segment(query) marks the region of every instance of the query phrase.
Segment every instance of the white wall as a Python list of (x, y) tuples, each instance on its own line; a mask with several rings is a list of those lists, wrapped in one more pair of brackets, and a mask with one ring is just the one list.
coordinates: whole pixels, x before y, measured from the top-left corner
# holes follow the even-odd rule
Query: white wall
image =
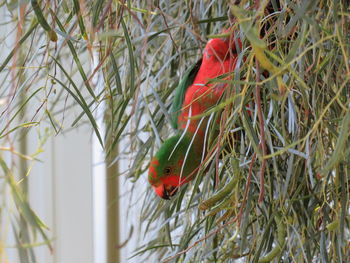
[[(80, 128), (55, 137), (51, 137), (44, 147), (45, 152), (38, 156), (43, 162), (35, 164), (29, 178), (29, 191), (31, 204), (33, 208), (38, 214), (41, 219), (50, 227), (51, 231), (50, 236), (54, 237), (54, 253), (51, 255), (46, 247), (40, 247), (36, 249), (38, 262), (49, 263), (71, 263), (84, 262), (88, 263), (93, 262), (93, 219), (92, 190), (91, 141), (90, 131), (86, 128)], [(30, 134), (30, 148), (36, 147), (34, 136), (36, 135)]]

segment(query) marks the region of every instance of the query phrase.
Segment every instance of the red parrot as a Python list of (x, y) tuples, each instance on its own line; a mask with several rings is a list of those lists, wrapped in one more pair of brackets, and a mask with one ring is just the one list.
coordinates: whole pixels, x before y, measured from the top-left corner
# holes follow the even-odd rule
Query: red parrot
[(148, 179), (155, 191), (157, 195), (164, 199), (168, 199), (175, 194), (179, 187), (193, 179), (197, 172), (201, 163), (204, 150), (205, 130), (207, 126), (208, 117), (200, 119), (190, 119), (190, 118), (203, 113), (217, 104), (228, 84), (208, 83), (211, 79), (214, 79), (223, 74), (233, 71), (235, 67), (237, 58), (237, 46), (241, 47), (241, 43), (239, 39), (234, 39), (233, 34), (229, 37), (221, 38), (216, 38), (209, 40), (204, 49), (202, 59), (189, 69), (180, 83), (175, 92), (174, 100), (172, 105), (173, 123), (173, 127), (180, 129), (178, 134), (166, 140), (152, 159), (150, 163)]

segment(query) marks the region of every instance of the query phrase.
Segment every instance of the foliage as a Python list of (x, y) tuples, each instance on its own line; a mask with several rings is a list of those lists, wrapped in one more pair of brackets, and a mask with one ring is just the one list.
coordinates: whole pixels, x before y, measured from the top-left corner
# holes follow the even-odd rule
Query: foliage
[[(2, 85), (0, 95), (5, 103), (1, 107), (0, 145), (14, 145), (10, 148), (2, 147), (1, 152), (11, 149), (10, 159), (18, 154), (22, 160), (30, 154), (16, 150), (14, 144), (25, 130), (37, 125), (49, 126), (52, 134), (62, 132), (66, 125), (76, 126), (88, 121), (109, 154), (119, 145), (121, 154), (133, 160), (128, 173), (130, 180), (144, 180), (150, 157), (171, 132), (169, 110), (173, 91), (187, 68), (197, 61), (208, 38), (231, 25), (243, 42), (238, 65), (223, 99), (202, 118), (220, 119), (219, 136), (215, 137), (216, 125), (210, 125), (206, 158), (195, 181), (185, 187), (170, 201), (159, 200), (150, 188), (145, 195), (141, 217), (144, 227), (139, 235), (146, 236), (144, 245), (136, 250), (134, 255), (155, 256), (163, 262), (232, 262), (239, 258), (247, 262), (345, 262), (350, 261), (349, 247), (350, 111), (349, 21), (350, 13), (347, 1), (251, 1), (132, 1), (75, 1), (55, 1), (50, 5), (45, 1), (31, 1), (31, 5), (14, 1), (6, 6), (10, 21), (19, 24), (13, 29), (17, 38), (6, 58), (2, 60), (0, 70)], [(20, 189), (11, 188), (12, 196), (17, 206), (16, 218), (24, 218), (30, 234), (26, 242), (34, 242), (38, 230), (49, 245), (44, 226), (29, 207)], [(0, 153), (3, 181), (7, 188), (13, 186), (11, 162)], [(101, 134), (94, 113), (106, 101), (106, 134)], [(104, 91), (96, 90), (93, 78), (102, 72), (105, 83)], [(97, 67), (92, 68), (88, 63), (97, 51), (99, 56)], [(64, 118), (65, 112), (76, 116), (69, 125)], [(72, 114), (70, 110), (75, 103), (81, 107), (81, 112)], [(25, 108), (27, 102), (36, 100), (37, 107)], [(117, 144), (125, 140), (129, 142), (129, 147)], [(18, 247), (23, 247), (23, 240), (18, 239)], [(19, 224), (14, 224), (15, 231), (20, 232)], [(111, 160), (118, 161), (119, 156), (112, 156)]]

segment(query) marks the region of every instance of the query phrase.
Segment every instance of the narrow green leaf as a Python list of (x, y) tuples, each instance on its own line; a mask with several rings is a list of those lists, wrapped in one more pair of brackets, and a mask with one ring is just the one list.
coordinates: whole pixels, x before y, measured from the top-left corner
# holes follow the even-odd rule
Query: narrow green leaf
[(47, 30), (50, 39), (51, 41), (56, 42), (58, 38), (56, 32), (51, 28), (47, 22), (45, 17), (44, 16), (37, 0), (31, 0), (31, 4), (37, 18), (39, 23), (46, 32)]
[(39, 218), (30, 207), (24, 196), (22, 192), (18, 186), (10, 170), (3, 159), (1, 157), (0, 160), (0, 165), (2, 168), (6, 177), (7, 181), (10, 186), (12, 194), (12, 196), (16, 205), (27, 222), (33, 227), (38, 230), (42, 237), (45, 241), (51, 252), (53, 249), (49, 240), (45, 232), (44, 233), (44, 229), (48, 229), (47, 227)]
[(81, 33), (82, 37), (86, 40), (87, 39), (87, 35), (85, 27), (83, 18), (81, 14), (80, 5), (79, 0), (73, 0), (74, 7), (74, 11), (77, 17), (79, 26)]
[(116, 87), (119, 94), (123, 94), (121, 79), (119, 73), (119, 68), (118, 68), (116, 60), (113, 54), (113, 52), (111, 52), (110, 57), (111, 63), (112, 61), (113, 72), (115, 77)]
[(32, 22), (30, 27), (28, 31), (23, 35), (19, 41), (12, 50), (1, 65), (0, 68), (0, 72), (4, 71), (3, 70), (7, 65), (20, 46), (24, 43), (27, 38), (32, 35), (33, 31), (35, 30), (38, 25), (38, 22), (35, 18)]
[[(67, 43), (72, 54), (74, 60), (77, 66), (81, 76), (88, 91), (92, 97), (96, 100), (98, 100), (97, 99), (90, 85), (87, 77), (81, 63), (75, 48), (73, 45), (72, 41), (70, 39), (66, 39)], [(56, 15), (52, 10), (51, 13), (56, 22), (60, 29), (63, 33), (67, 34), (67, 32), (65, 30), (65, 29)]]
[(329, 158), (322, 171), (321, 170), (322, 175), (326, 176), (333, 168), (333, 167), (337, 165), (338, 162), (342, 160), (345, 147), (350, 144), (348, 142), (349, 138), (350, 126), (350, 111), (348, 111), (343, 118), (340, 131), (337, 140), (334, 151), (333, 152), (330, 158)]
[(125, 23), (123, 19), (124, 18), (121, 18), (121, 22), (124, 33), (125, 38), (128, 50), (129, 57), (130, 71), (130, 76), (129, 81), (130, 81), (129, 85), (130, 89), (130, 97), (133, 97), (135, 90), (135, 61), (134, 57), (132, 44), (130, 39), (128, 31)]
[(5, 126), (0, 132), (0, 136), (3, 137), (3, 134), (8, 127), (16, 117), (17, 115), (21, 113), (25, 106), (39, 91), (43, 89), (43, 86), (32, 93), (23, 103), (18, 109), (16, 112), (8, 122)]
[(6, 136), (20, 128), (26, 128), (34, 126), (36, 126), (40, 123), (38, 122), (26, 122), (28, 123), (23, 123), (13, 128), (4, 134), (2, 135), (0, 135), (0, 139), (1, 139)]
[[(88, 106), (87, 106), (85, 101), (82, 97), (80, 93), (72, 79), (67, 75), (66, 75), (71, 84), (74, 88), (75, 90), (78, 94), (78, 96), (77, 96), (63, 83), (59, 80), (53, 76), (49, 76), (52, 78), (60, 84), (74, 99), (81, 107), (82, 108), (89, 119), (92, 125), (97, 137), (99, 141), (101, 146), (104, 147), (103, 141), (100, 134), (97, 124)], [(59, 65), (60, 66), (62, 71), (66, 74), (66, 73), (60, 64), (56, 61), (57, 65)], [(79, 98), (80, 96), (80, 100)]]

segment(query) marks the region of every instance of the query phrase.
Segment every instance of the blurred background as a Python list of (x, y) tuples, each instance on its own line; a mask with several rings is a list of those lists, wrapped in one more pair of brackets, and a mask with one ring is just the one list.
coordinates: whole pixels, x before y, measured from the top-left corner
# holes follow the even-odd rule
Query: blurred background
[[(45, 19), (34, 12), (35, 2), (19, 1), (2, 1), (0, 9), (1, 68), (0, 117), (1, 140), (0, 149), (1, 169), (0, 184), (0, 262), (141, 262), (137, 256), (128, 260), (142, 242), (142, 237), (137, 234), (140, 230), (140, 203), (146, 190), (146, 178), (132, 183), (125, 176), (129, 174), (131, 160), (135, 154), (130, 147), (129, 138), (122, 139), (113, 147), (117, 149), (120, 142), (124, 154), (114, 153), (107, 165), (105, 158), (106, 147), (101, 145), (107, 126), (104, 118), (107, 107), (99, 95), (95, 106), (91, 93), (102, 93), (105, 88), (102, 71), (98, 70), (101, 57), (98, 41), (94, 43), (86, 40), (87, 34), (76, 28), (77, 20), (68, 25), (72, 15), (71, 10), (80, 2), (40, 2), (44, 12), (54, 12), (49, 23), (57, 27), (54, 16), (64, 14), (66, 20), (57, 34), (58, 40), (52, 40), (50, 34), (41, 28), (40, 19)], [(65, 88), (69, 89), (76, 84), (79, 99), (75, 100)], [(62, 78), (64, 88), (57, 83), (54, 78)], [(89, 85), (84, 86), (84, 78), (91, 77)], [(99, 132), (98, 138), (91, 127), (92, 123)], [(133, 132), (129, 126), (124, 129), (128, 132)], [(123, 118), (119, 124), (128, 123)], [(137, 193), (132, 194), (133, 188), (137, 188)], [(51, 63), (57, 59), (58, 66)], [(123, 64), (122, 56), (117, 59)], [(85, 115), (88, 110), (90, 119)], [(120, 69), (125, 73), (129, 69)], [(91, 109), (84, 108), (88, 104)], [(96, 74), (91, 76), (96, 68)]]

